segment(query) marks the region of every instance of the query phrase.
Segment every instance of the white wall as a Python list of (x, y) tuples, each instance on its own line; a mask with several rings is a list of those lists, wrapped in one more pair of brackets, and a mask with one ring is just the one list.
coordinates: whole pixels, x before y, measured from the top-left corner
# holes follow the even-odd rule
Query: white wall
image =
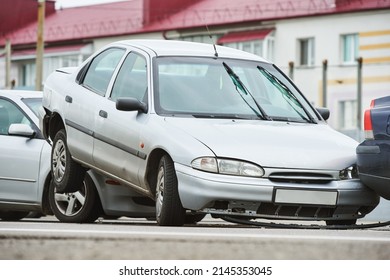
[[(390, 47), (385, 45), (390, 45), (390, 10), (378, 12), (353, 13), (311, 17), (279, 21), (276, 23), (275, 44), (275, 63), (281, 67), (283, 71), (288, 72), (288, 61), (292, 61), (299, 66), (298, 55), (298, 39), (311, 37), (315, 38), (315, 67), (303, 68), (297, 67), (294, 72), (294, 81), (312, 103), (316, 106), (322, 106), (322, 60), (328, 59), (328, 101), (327, 106), (331, 111), (329, 122), (334, 128), (339, 128), (339, 122), (340, 118), (338, 105), (340, 100), (356, 99), (357, 86), (356, 82), (357, 74), (357, 65), (346, 66), (341, 64), (341, 34), (359, 33), (359, 56), (363, 56), (363, 109), (368, 107), (371, 99), (390, 94)], [(381, 34), (367, 34), (367, 32), (377, 32), (379, 31), (388, 31)], [(375, 46), (371, 49), (364, 49), (368, 45), (382, 45), (381, 47)], [(366, 63), (370, 58), (375, 59), (369, 63)], [(380, 60), (375, 62), (376, 57)]]

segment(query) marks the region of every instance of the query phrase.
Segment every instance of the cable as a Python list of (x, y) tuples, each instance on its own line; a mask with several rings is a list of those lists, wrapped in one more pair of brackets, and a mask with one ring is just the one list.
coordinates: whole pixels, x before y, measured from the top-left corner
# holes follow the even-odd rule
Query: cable
[(353, 225), (325, 225), (327, 226), (312, 224), (313, 225), (291, 224), (286, 224), (270, 222), (259, 222), (230, 217), (228, 216), (219, 217), (224, 220), (224, 221), (241, 224), (261, 227), (268, 228), (293, 229), (316, 229), (337, 230), (358, 229), (377, 228), (379, 227), (390, 226), (390, 221), (374, 223), (367, 224)]

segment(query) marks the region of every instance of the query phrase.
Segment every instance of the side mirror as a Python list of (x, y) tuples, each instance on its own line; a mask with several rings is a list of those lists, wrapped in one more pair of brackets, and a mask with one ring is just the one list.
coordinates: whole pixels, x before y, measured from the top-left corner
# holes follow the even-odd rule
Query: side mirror
[(324, 120), (328, 120), (330, 116), (330, 112), (329, 109), (325, 108), (316, 108), (316, 109), (320, 115), (321, 115)]
[(25, 124), (11, 124), (9, 128), (8, 133), (9, 135), (20, 136), (24, 137), (33, 138), (36, 134), (36, 133), (29, 125)]
[(134, 98), (118, 98), (116, 102), (116, 109), (117, 109), (121, 111), (139, 111), (143, 113), (147, 113), (148, 109), (148, 105)]

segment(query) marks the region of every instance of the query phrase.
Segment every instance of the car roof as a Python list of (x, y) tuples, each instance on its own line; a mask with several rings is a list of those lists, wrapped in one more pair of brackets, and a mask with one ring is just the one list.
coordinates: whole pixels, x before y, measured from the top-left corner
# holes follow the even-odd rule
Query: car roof
[[(215, 57), (215, 52), (213, 44), (200, 43), (183, 41), (169, 40), (123, 40), (125, 41), (120, 41), (110, 44), (110, 46), (116, 46), (120, 45), (125, 46), (130, 46), (142, 49), (154, 54), (154, 56), (194, 56), (211, 57)], [(267, 61), (260, 57), (256, 55), (239, 50), (218, 45), (215, 45), (218, 55), (218, 57), (243, 59), (267, 62)]]
[(42, 98), (43, 95), (41, 91), (37, 91), (19, 90), (0, 90), (0, 96), (3, 96), (12, 99), (19, 98), (17, 99), (30, 98)]

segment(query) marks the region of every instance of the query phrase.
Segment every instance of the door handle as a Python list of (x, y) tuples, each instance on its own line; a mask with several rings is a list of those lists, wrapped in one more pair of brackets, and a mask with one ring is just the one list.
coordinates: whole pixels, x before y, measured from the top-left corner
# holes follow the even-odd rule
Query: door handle
[(99, 111), (99, 116), (103, 118), (107, 118), (108, 117), (108, 113), (106, 111), (102, 110)]
[(72, 99), (73, 101), (72, 97), (67, 95), (65, 98), (65, 101), (68, 103), (72, 103)]

